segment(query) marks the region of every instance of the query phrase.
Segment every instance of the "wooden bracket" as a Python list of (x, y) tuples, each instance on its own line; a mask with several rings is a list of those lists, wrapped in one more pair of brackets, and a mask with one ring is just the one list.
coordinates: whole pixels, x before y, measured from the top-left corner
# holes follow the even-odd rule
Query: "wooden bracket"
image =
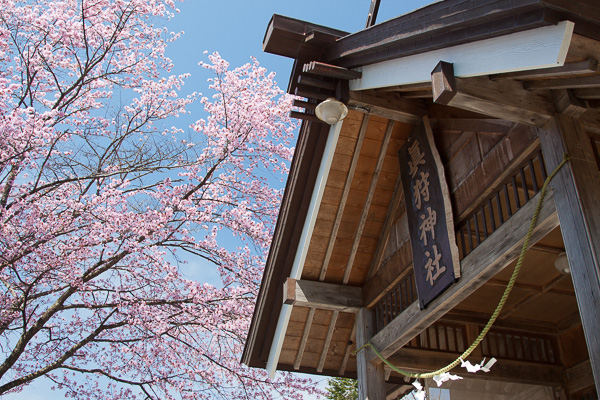
[(288, 278), (284, 284), (284, 293), (283, 300), (284, 304), (295, 305), (320, 309), (356, 313), (362, 306), (362, 291), (360, 287), (356, 287), (322, 282), (318, 281), (298, 280), (292, 278)]
[(453, 64), (448, 62), (440, 61), (431, 73), (432, 81), (433, 98), (434, 102), (446, 105), (448, 105), (457, 93)]
[(558, 90), (553, 90), (552, 93), (555, 105), (557, 112), (571, 116), (577, 118), (587, 111), (588, 107), (587, 102), (584, 100), (576, 98), (574, 94), (571, 90), (563, 89)]
[(502, 119), (525, 124), (541, 126), (548, 122), (553, 116), (555, 112), (554, 106), (545, 95), (525, 90), (519, 81), (492, 81), (485, 77), (463, 78), (455, 78), (451, 64), (441, 61), (431, 74), (434, 102)]

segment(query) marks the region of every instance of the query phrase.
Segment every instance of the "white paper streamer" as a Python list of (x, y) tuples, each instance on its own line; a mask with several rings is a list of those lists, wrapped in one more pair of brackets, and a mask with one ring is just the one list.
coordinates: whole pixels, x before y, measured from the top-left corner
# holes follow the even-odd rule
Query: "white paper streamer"
[(423, 391), (423, 386), (421, 385), (419, 381), (416, 380), (412, 383), (415, 388), (416, 388), (416, 392), (414, 392), (414, 396), (416, 400), (425, 400), (425, 396), (426, 394), (424, 390)]
[(467, 369), (467, 371), (471, 373), (475, 373), (481, 370), (487, 373), (493, 365), (497, 360), (495, 358), (491, 358), (488, 362), (487, 364), (483, 365), (485, 361), (485, 357), (481, 363), (473, 365), (469, 361), (465, 361), (461, 359), (461, 367), (463, 367)]
[(448, 373), (450, 372), (446, 372), (441, 374), (435, 375), (434, 374), (433, 379), (436, 383), (439, 388), (444, 382), (451, 380), (458, 380), (463, 379), (462, 377), (455, 375)]

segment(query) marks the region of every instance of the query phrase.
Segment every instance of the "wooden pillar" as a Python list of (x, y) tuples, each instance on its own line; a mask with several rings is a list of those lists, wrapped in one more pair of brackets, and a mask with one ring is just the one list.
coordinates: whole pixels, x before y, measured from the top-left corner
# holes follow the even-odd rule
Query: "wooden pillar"
[(563, 160), (563, 153), (567, 153), (571, 158), (550, 184), (554, 189), (554, 197), (568, 260), (570, 264), (572, 277), (597, 391), (600, 392), (600, 320), (600, 173), (583, 124), (576, 118), (562, 114), (556, 116), (545, 126), (538, 130), (542, 149), (549, 174)]
[[(385, 400), (386, 396), (385, 379), (383, 363), (373, 363), (369, 361), (373, 358), (371, 354), (372, 350), (366, 347), (357, 353), (357, 368), (358, 382), (359, 400)], [(374, 334), (374, 323), (373, 312), (365, 308), (361, 308), (357, 314), (356, 323), (356, 339), (358, 348), (367, 343)]]

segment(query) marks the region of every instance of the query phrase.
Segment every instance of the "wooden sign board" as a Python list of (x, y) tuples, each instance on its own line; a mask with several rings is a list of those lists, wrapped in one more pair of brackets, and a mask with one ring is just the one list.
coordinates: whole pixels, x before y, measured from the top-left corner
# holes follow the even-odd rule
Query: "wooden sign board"
[(454, 225), (450, 198), (442, 164), (434, 142), (429, 120), (425, 117), (423, 123), (417, 124), (408, 140), (399, 151), (400, 171), (406, 202), (407, 218), (413, 256), (414, 275), (421, 309), (425, 307), (460, 276), (460, 264), (454, 232)]

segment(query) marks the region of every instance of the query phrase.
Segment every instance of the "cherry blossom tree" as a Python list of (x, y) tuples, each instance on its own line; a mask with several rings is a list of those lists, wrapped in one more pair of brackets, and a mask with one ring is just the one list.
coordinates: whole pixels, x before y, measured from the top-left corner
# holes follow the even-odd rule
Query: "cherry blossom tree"
[[(171, 62), (165, 55), (166, 44), (178, 36), (160, 26), (177, 11), (172, 0), (0, 0), (0, 289), (0, 395), (18, 392), (30, 382), (45, 376), (68, 396), (78, 398), (184, 398), (301, 398), (301, 390), (311, 390), (308, 382), (284, 373), (271, 382), (264, 372), (240, 366), (239, 359), (251, 316), (281, 194), (269, 183), (284, 176), (293, 151), (290, 146), (295, 127), (288, 117), (291, 101), (256, 61), (233, 70), (216, 52), (202, 65), (213, 76), (208, 88), (210, 95), (179, 95), (186, 76), (170, 76)], [(213, 285), (188, 280), (179, 270), (180, 261), (191, 256), (217, 268), (223, 284)], [(207, 116), (182, 129), (171, 126), (177, 117), (187, 115), (194, 104)]]

